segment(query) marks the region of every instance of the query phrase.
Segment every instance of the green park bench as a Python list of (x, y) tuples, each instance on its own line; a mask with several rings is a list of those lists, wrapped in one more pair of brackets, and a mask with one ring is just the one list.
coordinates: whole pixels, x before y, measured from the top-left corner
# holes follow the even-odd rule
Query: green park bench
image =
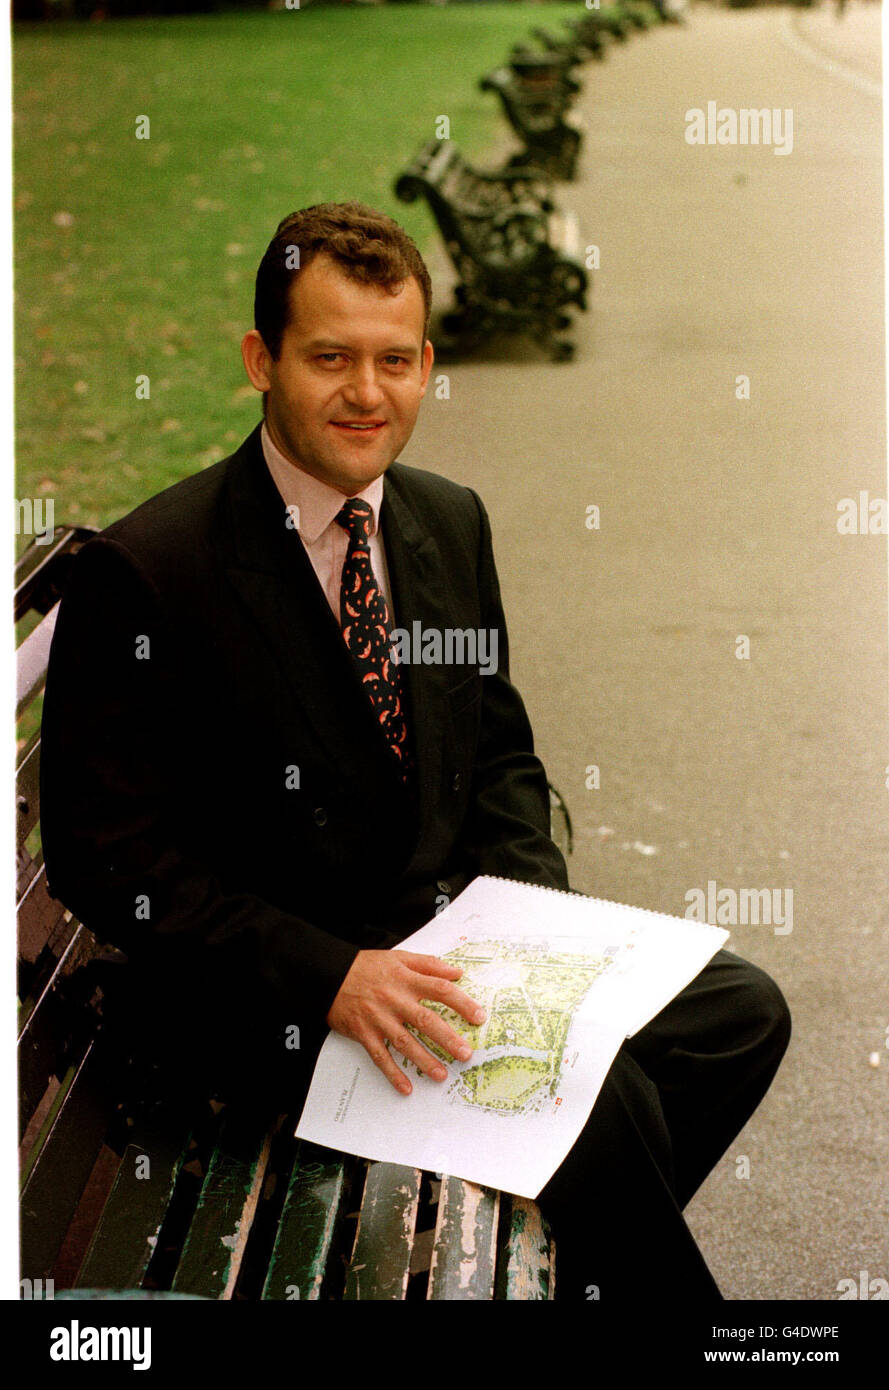
[(635, 24), (628, 13), (628, 5), (621, 2), (590, 11), (569, 22), (576, 26), (575, 31), (581, 37), (586, 34), (607, 34), (612, 41), (625, 42)]
[(537, 167), (552, 179), (572, 180), (575, 176), (582, 137), (578, 121), (569, 108), (580, 88), (579, 82), (568, 74), (565, 54), (536, 54), (520, 48), (514, 50), (509, 63), (486, 74), (479, 81), (479, 90), (494, 92), (499, 99), (507, 120), (524, 147), (512, 157), (509, 166)]
[(635, 28), (643, 31), (656, 26), (664, 22), (665, 17), (652, 0), (620, 0), (619, 9), (629, 23), (630, 28)]
[[(606, 27), (600, 24), (586, 25), (581, 29), (582, 20), (563, 21), (563, 32), (557, 33), (542, 26), (532, 28), (531, 33), (549, 54), (559, 57), (573, 68), (592, 59), (602, 60), (606, 54), (610, 36)], [(514, 45), (513, 52), (517, 51)]]
[[(589, 51), (580, 49), (576, 43), (569, 42), (567, 38), (562, 42), (552, 35), (547, 33), (548, 42), (543, 43), (543, 48), (533, 47), (526, 42), (512, 44), (510, 62), (516, 59), (524, 60), (528, 64), (536, 63), (543, 68), (557, 68), (560, 72), (573, 77), (573, 70), (583, 65), (593, 54)], [(545, 31), (535, 30), (531, 32), (542, 39)], [(580, 90), (580, 83), (573, 79), (577, 84), (571, 91), (576, 92)]]
[(516, 81), (530, 92), (548, 98), (559, 110), (566, 110), (582, 88), (582, 84), (572, 73), (572, 69), (579, 65), (569, 55), (551, 51), (542, 52), (522, 45), (514, 45), (508, 65)]
[(563, 31), (559, 36), (541, 27), (533, 28), (532, 33), (546, 48), (567, 56), (575, 63), (594, 57), (603, 58), (609, 43), (626, 41), (633, 29), (645, 30), (666, 21), (669, 17), (661, 0), (620, 0), (620, 3), (586, 11), (575, 19), (563, 21)]
[(565, 310), (571, 304), (585, 310), (588, 275), (579, 255), (579, 234), (575, 218), (558, 212), (551, 198), (551, 187), (539, 168), (512, 167), (495, 173), (482, 173), (470, 167), (451, 141), (433, 139), (423, 146), (394, 184), (398, 198), (408, 203), (423, 195), (433, 214), (459, 278), (455, 291), (456, 308), (442, 316), (441, 326), (446, 338), (435, 343), (441, 355), (472, 348), (497, 332), (532, 334), (556, 361), (572, 358), (575, 344), (558, 336), (572, 322)]
[[(160, 1070), (109, 1048), (103, 1029), (103, 980), (125, 957), (93, 936), (48, 890), (39, 842), (39, 730), (34, 725), (66, 566), (92, 530), (60, 526), (46, 545), (33, 542), (16, 566), (15, 619), (31, 629), (19, 645), (17, 712), (21, 734), (16, 774), (19, 1038), (20, 1233), (22, 1296), (78, 1298), (187, 1298), (250, 1300), (545, 1300), (554, 1297), (554, 1245), (535, 1203), (453, 1178), (334, 1152), (293, 1138), (298, 1115), (267, 1099), (226, 1104), (216, 1097), (192, 1103), (165, 1090)], [(553, 833), (567, 854), (572, 830), (563, 801), (552, 791)]]

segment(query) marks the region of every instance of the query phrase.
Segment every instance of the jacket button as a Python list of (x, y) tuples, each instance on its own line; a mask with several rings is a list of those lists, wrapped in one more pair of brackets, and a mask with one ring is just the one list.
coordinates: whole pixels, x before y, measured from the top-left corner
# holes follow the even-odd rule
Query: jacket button
[(439, 880), (436, 885), (439, 892), (447, 896), (449, 896), (451, 892), (451, 886), (446, 880)]
[(458, 792), (462, 785), (462, 774), (458, 772), (454, 774), (451, 784), (451, 788), (454, 793)]
[(314, 810), (313, 815), (315, 823), (320, 827), (326, 825), (328, 819), (327, 810), (323, 807), (319, 807)]

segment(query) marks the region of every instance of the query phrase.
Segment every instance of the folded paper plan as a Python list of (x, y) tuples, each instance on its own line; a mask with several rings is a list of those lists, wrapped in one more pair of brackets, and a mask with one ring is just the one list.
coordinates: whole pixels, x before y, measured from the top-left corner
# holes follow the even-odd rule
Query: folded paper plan
[(634, 907), (491, 877), (479, 877), (432, 921), (399, 944), (400, 949), (439, 956), (464, 971), (457, 985), (486, 1010), (485, 1022), (472, 1026), (441, 1003), (427, 1000), (474, 1048), (470, 1060), (458, 1063), (422, 1034), (417, 1035), (448, 1069), (446, 1081), (433, 1081), (393, 1050), (393, 1056), (412, 1079), (412, 1094), (400, 1096), (358, 1043), (332, 1032), (322, 1046), (296, 1136), (357, 1155), (447, 1174), (526, 1197), (535, 1198), (571, 1148), (585, 1122), (622, 1041), (647, 1023), (704, 968), (729, 935), (723, 929)]

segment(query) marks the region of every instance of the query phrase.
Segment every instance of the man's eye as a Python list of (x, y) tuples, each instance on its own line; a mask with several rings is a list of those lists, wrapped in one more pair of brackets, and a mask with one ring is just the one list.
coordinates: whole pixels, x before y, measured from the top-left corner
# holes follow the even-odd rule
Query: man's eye
[(338, 360), (343, 355), (337, 352), (331, 352), (319, 354), (319, 360), (330, 362)]
[(388, 364), (399, 365), (405, 364), (407, 359), (396, 355), (389, 355), (384, 359)]

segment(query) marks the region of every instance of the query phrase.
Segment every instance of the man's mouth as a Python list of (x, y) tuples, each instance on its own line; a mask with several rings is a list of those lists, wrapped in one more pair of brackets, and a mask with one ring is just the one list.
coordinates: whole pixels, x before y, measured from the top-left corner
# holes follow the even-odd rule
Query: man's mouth
[(330, 421), (335, 427), (355, 433), (364, 433), (369, 434), (378, 431), (385, 425), (385, 421), (381, 420), (374, 420), (370, 421), (357, 422), (347, 421)]

